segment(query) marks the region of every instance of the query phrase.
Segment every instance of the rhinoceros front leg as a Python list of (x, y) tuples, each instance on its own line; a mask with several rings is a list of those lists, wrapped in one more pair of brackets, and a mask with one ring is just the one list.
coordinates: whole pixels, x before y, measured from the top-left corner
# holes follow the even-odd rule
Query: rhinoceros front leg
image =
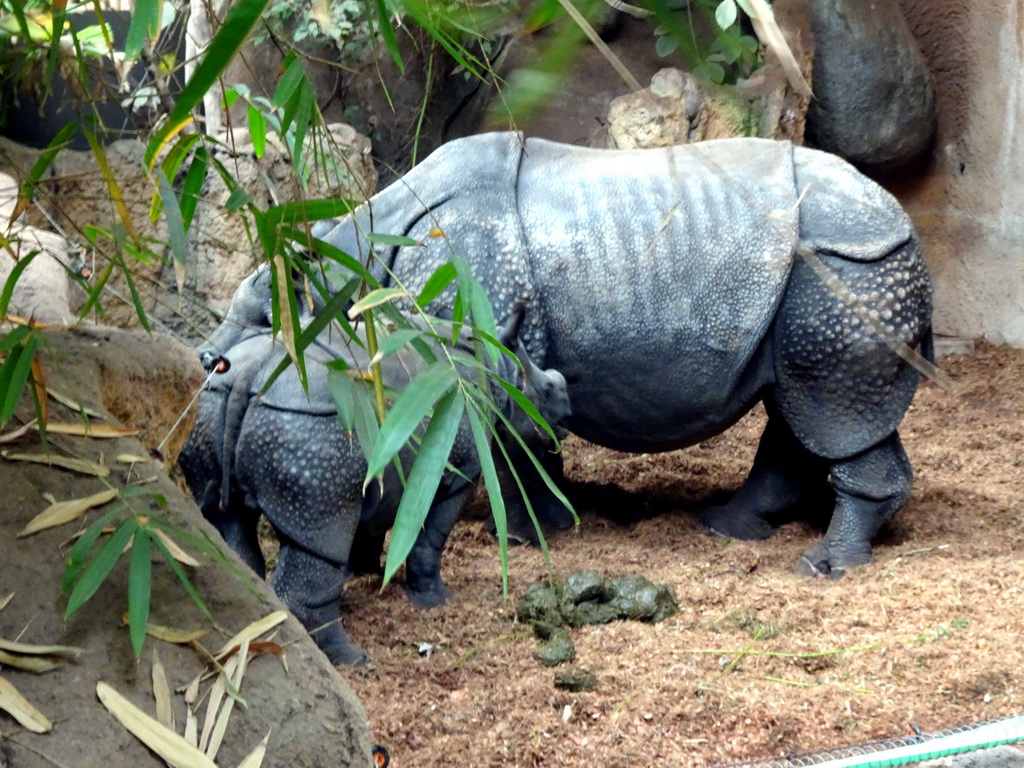
[(272, 586), (276, 593), (313, 636), (317, 644), (333, 664), (361, 665), (370, 658), (363, 650), (349, 640), (339, 618), (339, 605), (344, 583), (349, 574), (346, 569), (309, 552), (287, 539), (282, 540)]
[[(572, 514), (550, 490), (542, 480), (521, 446), (514, 439), (506, 439), (506, 449), (540, 524), (554, 530), (564, 530), (576, 524)], [(494, 456), (506, 512), (507, 530), (510, 543), (529, 543), (536, 546), (539, 542), (536, 528), (526, 508), (521, 491), (504, 457), (496, 446)], [(562, 453), (553, 453), (543, 445), (535, 453), (545, 471), (557, 485), (564, 487), (565, 482)], [(491, 533), (495, 532), (492, 524)]]
[(440, 573), (441, 558), (446, 542), (470, 496), (473, 486), (457, 478), (455, 487), (446, 490), (442, 487), (406, 560), (406, 593), (413, 603), (423, 608), (435, 607), (446, 603), (453, 593), (443, 582)]
[(245, 504), (243, 492), (231, 492), (229, 503), (225, 509), (216, 508), (207, 513), (204, 508), (203, 512), (218, 531), (228, 546), (263, 580), (266, 576), (266, 563), (259, 543), (258, 532), (259, 510), (252, 509)]
[(831, 472), (837, 498), (831, 521), (823, 541), (806, 551), (795, 570), (800, 575), (840, 578), (848, 568), (872, 561), (871, 541), (884, 523), (909, 497), (912, 481), (912, 469), (897, 432), (878, 444), (849, 459), (833, 462)]
[(751, 471), (741, 487), (725, 505), (707, 510), (701, 516), (700, 521), (711, 533), (743, 540), (763, 540), (771, 536), (775, 527), (797, 507), (814, 505), (827, 509), (834, 498), (827, 482), (829, 468), (828, 461), (811, 453), (798, 440), (770, 403), (766, 403), (769, 413), (768, 424), (761, 438)]

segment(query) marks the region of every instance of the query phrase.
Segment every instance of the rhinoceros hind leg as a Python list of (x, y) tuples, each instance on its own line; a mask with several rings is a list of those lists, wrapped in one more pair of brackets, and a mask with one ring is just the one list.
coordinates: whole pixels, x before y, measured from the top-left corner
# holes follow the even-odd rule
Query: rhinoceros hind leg
[(795, 437), (783, 420), (775, 413), (769, 402), (765, 404), (769, 411), (769, 421), (760, 441), (751, 471), (741, 487), (726, 504), (706, 510), (700, 517), (700, 522), (713, 534), (744, 540), (761, 540), (769, 538), (778, 524), (786, 521), (788, 515), (801, 508), (830, 503), (832, 493), (828, 485), (828, 464), (826, 460), (811, 453)]
[(349, 640), (339, 618), (339, 606), (343, 585), (348, 575), (347, 568), (329, 562), (297, 546), (292, 542), (283, 538), (272, 585), (276, 593), (313, 636), (317, 644), (333, 664), (361, 665), (369, 660), (369, 656)]
[(872, 561), (871, 541), (891, 514), (909, 498), (913, 471), (896, 432), (880, 443), (849, 459), (833, 462), (831, 472), (837, 498), (831, 521), (823, 540), (803, 554), (795, 570), (800, 575), (840, 578), (848, 568)]
[(386, 533), (370, 534), (361, 528), (356, 531), (353, 539), (349, 561), (349, 567), (353, 575), (357, 576), (368, 575), (378, 575), (383, 574), (383, 568), (381, 562)]

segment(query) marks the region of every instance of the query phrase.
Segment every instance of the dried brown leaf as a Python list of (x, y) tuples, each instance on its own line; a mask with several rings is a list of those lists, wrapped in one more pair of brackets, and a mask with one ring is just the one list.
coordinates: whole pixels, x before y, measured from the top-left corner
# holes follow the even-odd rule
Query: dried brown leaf
[(105, 418), (103, 414), (81, 403), (76, 401), (71, 397), (50, 388), (45, 389), (51, 398), (71, 409), (96, 418)]
[(208, 694), (207, 704), (202, 731), (199, 742), (199, 749), (206, 753), (217, 719), (217, 714), (226, 695), (227, 682), (237, 666), (238, 661), (237, 657), (233, 657), (227, 661), (211, 687)]
[(252, 623), (244, 628), (228, 641), (214, 656), (219, 661), (238, 650), (243, 641), (252, 641), (285, 621), (289, 615), (286, 611), (276, 611), (263, 618)]
[(794, 91), (799, 95), (809, 97), (813, 95), (810, 87), (803, 75), (800, 66), (790, 48), (775, 18), (771, 8), (765, 0), (748, 0), (751, 21), (758, 39), (777, 57)]
[[(211, 760), (215, 760), (220, 747), (223, 741), (234, 705), (236, 700), (233, 696), (226, 700), (216, 721), (206, 753)], [(249, 644), (248, 640), (244, 640), (238, 655), (231, 660), (237, 659), (236, 669), (232, 675), (230, 681), (233, 685), (236, 692), (240, 691), (242, 679), (247, 668)], [(226, 665), (224, 675), (228, 674)]]
[(46, 397), (46, 380), (45, 371), (42, 365), (41, 358), (37, 351), (30, 366), (41, 418), (45, 425), (49, 419), (49, 403)]
[(51, 423), (46, 425), (46, 431), (51, 433), (91, 437), (96, 438), (116, 438), (137, 435), (139, 430), (102, 423), (98, 424), (83, 422), (73, 422), (71, 423)]
[(97, 695), (101, 702), (122, 725), (173, 768), (216, 768), (216, 764), (179, 735), (164, 726), (138, 708), (107, 684), (99, 681), (96, 689)]
[(100, 477), (107, 477), (111, 473), (109, 468), (94, 462), (62, 456), (38, 454), (11, 453), (7, 451), (1, 451), (0, 456), (10, 461), (24, 461), (44, 464)]
[(0, 675), (0, 709), (7, 712), (25, 728), (34, 733), (48, 733), (52, 728), (52, 723), (38, 710), (30, 704), (6, 678)]
[(167, 678), (166, 671), (159, 657), (158, 650), (154, 647), (152, 651), (152, 669), (151, 674), (155, 704), (156, 720), (166, 727), (174, 731), (175, 727), (171, 702), (171, 693)]
[[(209, 629), (188, 630), (147, 622), (146, 633), (155, 639), (174, 644), (188, 644), (209, 634)], [(129, 625), (129, 618), (127, 613), (122, 613), (122, 621), (125, 625)]]
[(105, 504), (117, 497), (117, 490), (106, 490), (86, 497), (55, 503), (45, 509), (34, 518), (17, 534), (18, 539), (43, 530), (67, 523), (76, 519), (92, 508)]
[(36, 427), (36, 421), (34, 420), (18, 428), (0, 436), (0, 444), (10, 443), (15, 441), (26, 434), (31, 430)]
[(260, 768), (265, 757), (269, 741), (270, 731), (252, 752), (248, 755), (238, 764), (237, 768)]
[(49, 671), (59, 665), (59, 662), (51, 658), (39, 656), (25, 656), (9, 653), (0, 649), (0, 664), (9, 666), (37, 674), (41, 674)]
[(186, 705), (186, 719), (184, 731), (184, 739), (192, 746), (198, 748), (198, 721), (195, 715), (194, 711), (190, 705)]
[(163, 530), (156, 530), (155, 534), (165, 546), (174, 559), (184, 564), (194, 567), (200, 567), (200, 562), (186, 552)]
[(84, 653), (84, 649), (72, 646), (56, 645), (42, 645), (30, 644), (7, 640), (0, 638), (0, 650), (27, 655), (59, 656), (74, 659)]
[(151, 457), (145, 456), (139, 456), (125, 453), (123, 454), (119, 454), (116, 458), (117, 462), (129, 464), (151, 464), (153, 461)]

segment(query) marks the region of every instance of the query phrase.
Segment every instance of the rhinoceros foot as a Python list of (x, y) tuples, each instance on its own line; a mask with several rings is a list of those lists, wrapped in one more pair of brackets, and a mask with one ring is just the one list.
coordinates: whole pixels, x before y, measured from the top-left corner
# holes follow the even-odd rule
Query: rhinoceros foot
[(363, 649), (347, 640), (339, 643), (324, 644), (318, 639), (321, 648), (332, 664), (337, 667), (344, 665), (351, 666), (361, 666), (370, 661), (370, 657)]
[(739, 509), (728, 505), (708, 509), (699, 518), (701, 524), (712, 534), (724, 537), (745, 540), (764, 540), (770, 538), (774, 531), (774, 526), (764, 518), (747, 510)]
[(870, 563), (872, 559), (870, 547), (861, 552), (839, 555), (831, 551), (826, 543), (822, 542), (806, 551), (795, 566), (795, 571), (798, 575), (819, 578), (827, 578), (833, 580), (841, 579), (849, 568)]
[(437, 607), (446, 603), (452, 597), (452, 591), (438, 579), (436, 583), (425, 589), (415, 589), (409, 586), (406, 587), (406, 594), (413, 603), (419, 607), (424, 609)]

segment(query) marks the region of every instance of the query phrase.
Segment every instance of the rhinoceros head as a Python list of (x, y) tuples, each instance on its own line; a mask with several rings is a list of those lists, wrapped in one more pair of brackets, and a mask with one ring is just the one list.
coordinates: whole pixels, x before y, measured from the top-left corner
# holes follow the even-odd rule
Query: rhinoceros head
[[(255, 271), (245, 278), (236, 290), (229, 309), (220, 325), (205, 344), (199, 346), (196, 350), (202, 364), (209, 371), (224, 364), (224, 355), (233, 347), (245, 340), (259, 334), (269, 334), (272, 330), (273, 307), (272, 272), (268, 264), (261, 264)], [(301, 319), (319, 310), (323, 303), (318, 294), (306, 292), (304, 276), (297, 271), (293, 275), (296, 302)]]

